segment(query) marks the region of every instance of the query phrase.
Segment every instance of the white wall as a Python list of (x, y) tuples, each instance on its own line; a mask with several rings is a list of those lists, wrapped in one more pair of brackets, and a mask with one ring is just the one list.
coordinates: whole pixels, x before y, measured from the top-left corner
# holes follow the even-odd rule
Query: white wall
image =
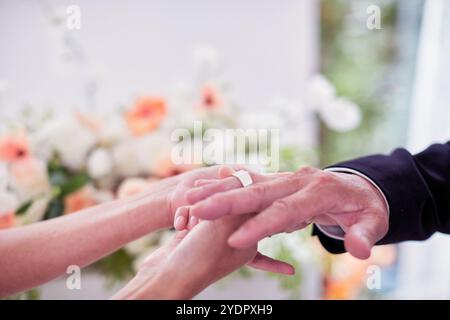
[(79, 5), (81, 9), (81, 30), (71, 30), (69, 35), (81, 43), (88, 59), (89, 70), (66, 70), (57, 63), (61, 48), (45, 14), (40, 1), (10, 0), (0, 0), (0, 82), (7, 83), (8, 93), (1, 108), (16, 109), (24, 104), (30, 104), (35, 107), (45, 107), (50, 105), (60, 108), (87, 107), (83, 84), (86, 77), (97, 76), (101, 78), (97, 104), (101, 108), (115, 107), (126, 103), (136, 94), (167, 94), (175, 80), (192, 75), (191, 50), (194, 45), (206, 43), (218, 47), (226, 68), (226, 76), (233, 84), (235, 93), (244, 104), (257, 105), (265, 102), (270, 96), (278, 94), (293, 98), (301, 96), (305, 78), (315, 68), (317, 59), (317, 9), (315, 0), (289, 0), (285, 1), (267, 0), (228, 1), (216, 0), (198, 0), (180, 1), (170, 0), (134, 1), (105, 0), (49, 1), (50, 7), (64, 13), (67, 6), (73, 4)]

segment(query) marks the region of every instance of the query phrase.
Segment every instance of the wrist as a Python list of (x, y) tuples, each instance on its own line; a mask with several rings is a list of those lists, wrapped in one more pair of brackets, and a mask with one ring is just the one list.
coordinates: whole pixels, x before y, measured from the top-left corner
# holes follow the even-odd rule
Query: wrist
[(202, 288), (195, 284), (191, 274), (187, 275), (163, 263), (154, 270), (140, 270), (136, 276), (121, 290), (112, 299), (131, 300), (184, 300), (193, 298)]

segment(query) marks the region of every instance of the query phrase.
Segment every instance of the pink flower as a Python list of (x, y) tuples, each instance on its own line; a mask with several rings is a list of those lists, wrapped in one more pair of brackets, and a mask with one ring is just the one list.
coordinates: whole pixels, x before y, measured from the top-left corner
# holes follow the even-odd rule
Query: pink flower
[(15, 213), (13, 212), (8, 212), (4, 213), (0, 213), (0, 229), (3, 229), (13, 227), (15, 222)]
[(14, 194), (7, 191), (0, 191), (0, 229), (8, 228), (14, 226), (15, 222), (15, 211), (18, 206), (18, 199)]
[(64, 200), (64, 214), (68, 214), (76, 212), (96, 205), (96, 201), (94, 199), (93, 189), (89, 185), (79, 190), (68, 195)]
[(202, 109), (206, 109), (211, 110), (219, 108), (223, 105), (223, 102), (221, 97), (216, 87), (210, 84), (207, 84), (202, 88), (201, 93), (201, 97), (200, 106)]
[(158, 127), (166, 115), (167, 111), (167, 104), (164, 98), (158, 97), (143, 97), (139, 98), (131, 110), (126, 113), (126, 121), (128, 126), (133, 133), (133, 134), (137, 136), (145, 134), (153, 130)]
[(12, 162), (23, 159), (29, 157), (30, 153), (29, 145), (27, 137), (23, 131), (19, 131), (18, 133), (1, 137), (0, 138), (0, 160), (8, 162)]

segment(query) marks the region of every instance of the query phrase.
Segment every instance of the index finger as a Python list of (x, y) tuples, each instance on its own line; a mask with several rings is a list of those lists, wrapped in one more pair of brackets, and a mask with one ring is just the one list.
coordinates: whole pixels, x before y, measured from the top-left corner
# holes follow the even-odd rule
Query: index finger
[(241, 188), (216, 194), (191, 206), (191, 214), (202, 219), (216, 219), (223, 216), (231, 214), (244, 214), (258, 212), (266, 208), (276, 200), (291, 194), (299, 190), (309, 182), (309, 176), (295, 173), (287, 176), (256, 184), (245, 188)]
[[(185, 198), (190, 204), (194, 204), (217, 193), (224, 192), (235, 189), (242, 188), (242, 184), (235, 176), (230, 176), (222, 179), (196, 180), (200, 182), (193, 188), (185, 193)], [(265, 175), (252, 172), (248, 172), (251, 176), (254, 183), (259, 183), (268, 181), (292, 174), (293, 173), (284, 173)]]

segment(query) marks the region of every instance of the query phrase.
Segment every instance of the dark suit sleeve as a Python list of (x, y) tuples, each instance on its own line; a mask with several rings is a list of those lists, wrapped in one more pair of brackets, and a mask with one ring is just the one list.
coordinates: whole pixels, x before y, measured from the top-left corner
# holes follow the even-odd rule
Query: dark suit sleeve
[[(450, 233), (450, 141), (445, 144), (434, 144), (422, 152), (416, 155), (411, 155), (406, 149), (397, 149), (389, 155), (373, 155), (339, 163), (332, 166), (354, 169), (364, 174), (375, 182), (383, 192), (390, 206), (389, 229), (387, 235), (377, 244), (388, 244), (411, 240), (425, 240), (435, 232)], [(317, 235), (323, 246), (332, 253), (346, 252), (342, 241), (331, 239), (314, 227), (313, 234)]]

